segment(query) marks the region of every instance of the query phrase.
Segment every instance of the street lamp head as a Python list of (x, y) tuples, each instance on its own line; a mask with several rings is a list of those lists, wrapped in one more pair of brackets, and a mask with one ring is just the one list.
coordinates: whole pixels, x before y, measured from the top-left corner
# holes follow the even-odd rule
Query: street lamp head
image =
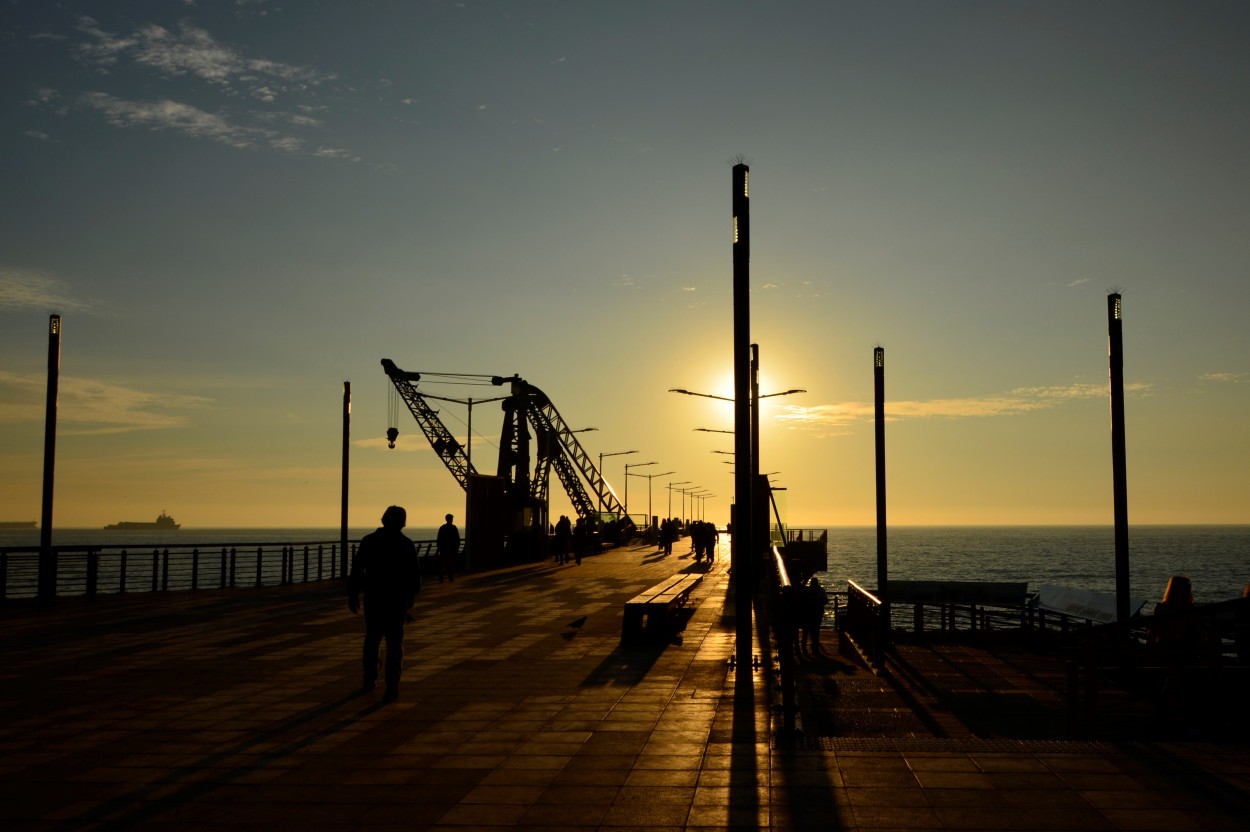
[(732, 402), (736, 401), (732, 398), (710, 394), (691, 391), (681, 388), (670, 388), (669, 391), (686, 395), (703, 397), (707, 398), (716, 399), (722, 401)]

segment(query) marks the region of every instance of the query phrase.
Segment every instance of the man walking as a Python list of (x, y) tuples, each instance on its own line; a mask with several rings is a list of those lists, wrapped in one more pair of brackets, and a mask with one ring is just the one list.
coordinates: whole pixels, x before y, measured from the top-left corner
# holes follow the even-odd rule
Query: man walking
[(397, 698), (402, 665), (404, 626), (407, 614), (420, 590), (420, 574), (415, 545), (402, 531), (406, 524), (406, 510), (398, 506), (389, 506), (381, 518), (382, 526), (362, 539), (354, 558), (348, 582), (348, 605), (352, 613), (358, 613), (361, 592), (364, 596), (366, 631), (363, 650), (363, 691), (368, 692), (375, 689), (379, 668), (379, 648), (382, 641), (386, 641), (385, 684), (384, 702), (393, 702)]
[(446, 521), (439, 529), (437, 536), (437, 544), (439, 567), (439, 579), (442, 583), (445, 572), (448, 579), (454, 582), (455, 561), (459, 553), (460, 545), (460, 537), (459, 532), (453, 521), (454, 517), (450, 513), (444, 516)]

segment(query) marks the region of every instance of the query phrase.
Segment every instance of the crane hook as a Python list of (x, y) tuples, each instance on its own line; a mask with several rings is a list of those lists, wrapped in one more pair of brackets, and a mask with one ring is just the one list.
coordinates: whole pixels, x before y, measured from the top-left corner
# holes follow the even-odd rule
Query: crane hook
[(386, 432), (388, 442), (388, 446), (391, 450), (395, 448), (395, 441), (399, 434), (398, 428), (394, 427), (389, 427)]

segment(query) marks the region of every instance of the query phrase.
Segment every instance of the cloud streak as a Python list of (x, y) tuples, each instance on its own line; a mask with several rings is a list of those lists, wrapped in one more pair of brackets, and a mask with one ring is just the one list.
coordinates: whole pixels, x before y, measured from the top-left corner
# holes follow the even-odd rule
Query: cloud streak
[[(981, 397), (885, 402), (886, 419), (893, 422), (918, 419), (950, 419), (1008, 417), (1055, 408), (1069, 401), (1104, 398), (1109, 395), (1107, 386), (1098, 384), (1073, 384), (1060, 386), (1017, 388), (1008, 392)], [(866, 402), (845, 402), (807, 407), (799, 405), (782, 405), (777, 419), (793, 426), (835, 432), (849, 429), (854, 424), (874, 420), (875, 404)], [(1143, 394), (1151, 390), (1151, 384), (1134, 383), (1125, 385), (1125, 392)]]
[[(184, 22), (173, 29), (154, 24), (142, 25), (124, 36), (104, 30), (94, 18), (80, 17), (75, 25), (80, 41), (71, 47), (75, 56), (102, 76), (98, 90), (66, 94), (46, 87), (35, 88), (26, 103), (63, 115), (72, 107), (99, 112), (112, 127), (174, 133), (239, 149), (262, 150), (357, 162), (361, 157), (345, 148), (327, 146), (303, 132), (326, 129), (325, 120), (306, 115), (326, 108), (309, 102), (322, 86), (339, 80), (334, 73), (246, 54), (233, 46), (217, 41), (209, 32)], [(178, 93), (141, 100), (108, 92), (108, 81), (125, 65), (145, 70), (168, 82), (183, 82)], [(206, 94), (225, 96), (218, 107), (188, 103), (184, 92), (189, 82), (200, 82), (199, 98)], [(279, 102), (295, 98), (289, 109), (276, 109)]]
[(63, 282), (54, 277), (41, 272), (0, 266), (0, 311), (42, 310), (51, 314), (65, 312), (79, 312), (88, 313), (98, 310), (98, 304), (94, 301), (75, 298)]
[[(191, 422), (187, 412), (212, 406), (212, 400), (205, 397), (140, 390), (93, 379), (62, 376), (58, 388), (58, 432), (65, 435), (98, 435), (183, 427)], [(37, 423), (43, 421), (45, 414), (46, 379), (40, 375), (21, 374), (0, 370), (0, 423)]]
[(104, 31), (96, 20), (89, 17), (81, 17), (77, 28), (89, 38), (75, 48), (80, 59), (98, 68), (106, 69), (126, 58), (140, 65), (154, 69), (166, 77), (191, 76), (232, 91), (238, 86), (246, 93), (261, 99), (296, 90), (303, 90), (337, 79), (334, 74), (272, 60), (248, 57), (238, 50), (215, 40), (209, 32), (186, 23), (173, 30), (154, 24), (141, 26), (129, 35), (120, 36)]

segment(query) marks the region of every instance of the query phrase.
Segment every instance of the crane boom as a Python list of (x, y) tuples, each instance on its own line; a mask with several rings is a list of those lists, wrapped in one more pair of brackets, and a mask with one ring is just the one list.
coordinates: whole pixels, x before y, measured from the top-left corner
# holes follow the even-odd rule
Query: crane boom
[(604, 510), (625, 516), (625, 509), (613, 491), (579, 443), (576, 436), (568, 427), (547, 395), (537, 388), (530, 385), (534, 393), (534, 406), (529, 413), (539, 433), (554, 437), (563, 453), (552, 453), (552, 462), (571, 501), (580, 516), (590, 516), (596, 513), (596, 508), (576, 474), (580, 473), (598, 498)]
[(390, 359), (382, 358), (381, 363), (388, 377), (416, 420), (433, 449), (463, 489), (467, 491), (469, 475), (477, 473), (468, 458), (464, 447), (439, 419), (437, 410), (432, 409), (415, 385), (420, 379), (420, 373), (402, 371)]

